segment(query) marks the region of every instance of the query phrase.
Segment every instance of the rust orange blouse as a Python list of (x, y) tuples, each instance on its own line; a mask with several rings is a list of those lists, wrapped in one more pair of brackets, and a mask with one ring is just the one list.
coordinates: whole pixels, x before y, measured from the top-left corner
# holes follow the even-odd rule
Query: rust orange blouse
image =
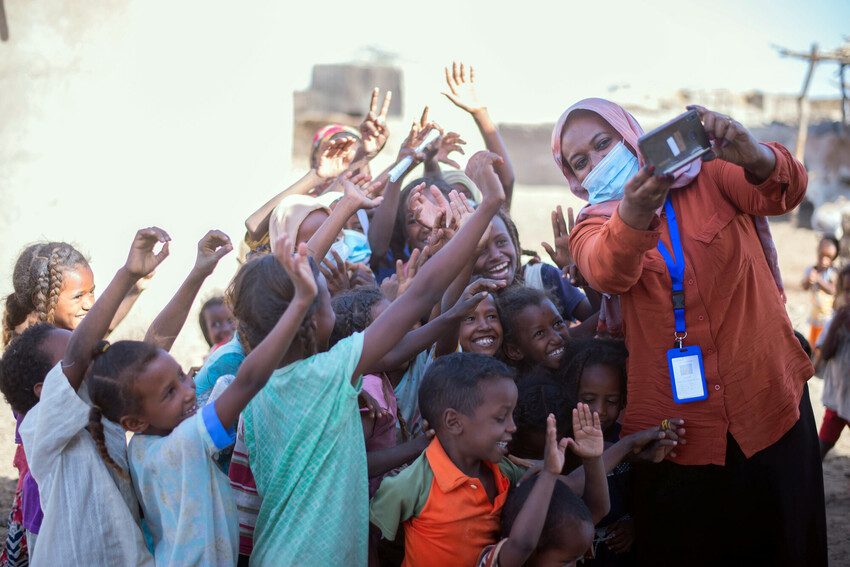
[(673, 400), (665, 351), (673, 347), (674, 321), (671, 300), (671, 279), (657, 247), (659, 238), (670, 248), (669, 234), (664, 215), (653, 220), (649, 230), (637, 230), (626, 225), (616, 212), (611, 218), (591, 217), (576, 225), (569, 246), (583, 275), (596, 290), (620, 295), (624, 331), (629, 352), (627, 405), (623, 422), (624, 435), (659, 424), (664, 418), (684, 418), (688, 444), (677, 449), (676, 463), (690, 465), (725, 464), (726, 434), (730, 432), (747, 457), (775, 443), (798, 420), (803, 384), (814, 374), (812, 365), (798, 343), (756, 232), (752, 215), (778, 215), (790, 211), (802, 200), (808, 183), (805, 168), (780, 144), (767, 144), (777, 157), (773, 174), (761, 184), (752, 185), (741, 167), (720, 160), (705, 163), (699, 175), (688, 185), (671, 192), (686, 258), (685, 285), (687, 345), (699, 345), (703, 352), (709, 397), (703, 401), (677, 405)]

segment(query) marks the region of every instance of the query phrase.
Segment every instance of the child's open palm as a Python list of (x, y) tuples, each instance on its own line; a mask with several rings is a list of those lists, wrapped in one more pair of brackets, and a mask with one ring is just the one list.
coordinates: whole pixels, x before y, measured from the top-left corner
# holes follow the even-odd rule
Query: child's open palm
[(579, 403), (572, 413), (573, 429), (573, 438), (567, 440), (569, 446), (572, 450), (574, 454), (583, 459), (595, 458), (601, 456), (604, 450), (604, 442), (602, 429), (598, 413), (591, 413), (590, 408), (587, 404)]
[(546, 471), (555, 475), (560, 475), (563, 469), (565, 462), (565, 453), (566, 449), (569, 445), (570, 438), (562, 438), (559, 442), (557, 439), (556, 420), (553, 414), (550, 413), (547, 418), (546, 441), (544, 449), (544, 462), (543, 467)]
[(316, 168), (316, 172), (319, 177), (323, 179), (328, 179), (336, 177), (342, 174), (347, 169), (346, 158), (355, 145), (356, 141), (354, 138), (346, 136), (341, 138), (330, 140), (325, 148), (321, 151)]
[[(157, 227), (149, 227), (138, 231), (135, 236), (124, 268), (136, 279), (142, 278), (153, 272), (157, 267), (169, 254), (169, 248), (170, 236), (163, 230)], [(155, 246), (162, 242), (162, 247), (159, 253), (154, 253)]]
[(233, 246), (229, 237), (221, 231), (217, 230), (210, 230), (199, 242), (196, 256), (195, 269), (208, 276), (212, 273), (219, 261), (227, 254), (233, 250)]
[(478, 99), (474, 84), (475, 75), (474, 68), (470, 65), (467, 77), (466, 66), (462, 63), (453, 62), (451, 72), (447, 66), (445, 69), (445, 77), (449, 92), (443, 92), (442, 94), (458, 107), (470, 113), (474, 113), (484, 108)]
[(417, 222), (422, 225), (429, 228), (436, 228), (439, 226), (444, 226), (444, 222), (439, 222), (441, 219), (445, 221), (446, 215), (450, 210), (450, 206), (444, 195), (437, 187), (432, 185), (428, 189), (433, 199), (433, 201), (425, 196), (425, 182), (415, 187), (409, 200), (411, 210)]
[(551, 218), (553, 233), (553, 239), (554, 247), (545, 242), (541, 243), (543, 247), (558, 267), (563, 270), (572, 266), (574, 263), (569, 247), (569, 241), (570, 235), (575, 225), (574, 214), (572, 208), (568, 208), (568, 224), (565, 220), (562, 208), (559, 204), (556, 210), (551, 213)]
[(352, 182), (348, 177), (348, 172), (337, 180), (342, 185), (344, 197), (352, 202), (358, 209), (373, 209), (380, 205), (384, 198), (377, 193), (380, 189), (380, 186), (367, 185), (365, 189)]
[(306, 243), (300, 243), (295, 254), (291, 254), (292, 246), (290, 239), (287, 235), (282, 235), (278, 240), (275, 253), (276, 258), (291, 280), (295, 289), (295, 296), (305, 298), (314, 298), (318, 292), (317, 284), (309, 260), (309, 253)]

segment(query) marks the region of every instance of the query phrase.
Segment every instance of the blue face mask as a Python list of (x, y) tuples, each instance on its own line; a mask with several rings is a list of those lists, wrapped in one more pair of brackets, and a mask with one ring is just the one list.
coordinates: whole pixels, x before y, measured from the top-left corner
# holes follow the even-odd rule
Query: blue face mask
[(353, 230), (343, 229), (343, 240), (348, 249), (348, 261), (354, 263), (368, 263), (371, 256), (371, 249), (366, 235), (359, 231)]
[(621, 141), (596, 165), (581, 184), (588, 192), (588, 200), (592, 204), (621, 199), (624, 194), (624, 185), (639, 172), (639, 163), (637, 157), (627, 148), (625, 144)]

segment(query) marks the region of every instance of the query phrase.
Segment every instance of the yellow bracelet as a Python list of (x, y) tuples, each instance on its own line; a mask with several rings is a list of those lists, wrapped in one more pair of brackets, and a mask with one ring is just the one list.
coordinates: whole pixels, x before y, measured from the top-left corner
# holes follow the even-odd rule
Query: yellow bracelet
[(662, 431), (666, 431), (671, 429), (669, 419), (664, 419), (661, 423), (661, 429)]

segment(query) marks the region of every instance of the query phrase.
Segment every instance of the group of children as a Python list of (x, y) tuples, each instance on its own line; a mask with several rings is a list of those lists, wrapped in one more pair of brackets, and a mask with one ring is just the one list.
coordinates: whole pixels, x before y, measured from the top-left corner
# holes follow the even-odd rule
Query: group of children
[[(225, 294), (202, 304), (199, 323), (211, 350), (201, 367), (187, 373), (168, 352), (187, 319), (203, 283), (234, 246), (225, 234), (212, 230), (199, 241), (196, 263), (141, 341), (105, 341), (169, 251), (170, 235), (156, 226), (137, 231), (124, 264), (95, 302), (91, 269), (83, 255), (67, 243), (33, 244), (18, 259), (3, 321), (5, 351), (0, 362), (0, 388), (18, 418), (20, 442), (15, 461), (21, 476), (5, 549), (6, 565), (121, 565), (567, 565), (630, 565), (634, 533), (629, 484), (630, 461), (660, 462), (685, 442), (685, 423), (674, 416), (658, 416), (659, 425), (628, 436), (620, 435), (619, 417), (626, 405), (626, 350), (621, 339), (595, 336), (600, 295), (571, 284), (567, 226), (560, 208), (551, 215), (555, 242), (545, 246), (555, 264), (528, 261), (509, 213), (514, 177), (503, 141), (475, 93), (472, 69), (457, 64), (446, 70), (447, 97), (473, 117), (488, 149), (472, 156), (463, 172), (451, 158), (464, 141), (428, 120), (427, 111), (414, 123), (391, 167), (375, 175), (368, 165), (387, 143), (388, 92), (381, 106), (377, 88), (360, 128), (332, 125), (316, 133), (309, 172), (246, 219), (246, 255)], [(822, 352), (827, 360), (836, 356), (830, 345), (831, 329)], [(410, 172), (422, 163), (425, 175), (407, 182)], [(434, 129), (437, 140), (419, 149)]]

